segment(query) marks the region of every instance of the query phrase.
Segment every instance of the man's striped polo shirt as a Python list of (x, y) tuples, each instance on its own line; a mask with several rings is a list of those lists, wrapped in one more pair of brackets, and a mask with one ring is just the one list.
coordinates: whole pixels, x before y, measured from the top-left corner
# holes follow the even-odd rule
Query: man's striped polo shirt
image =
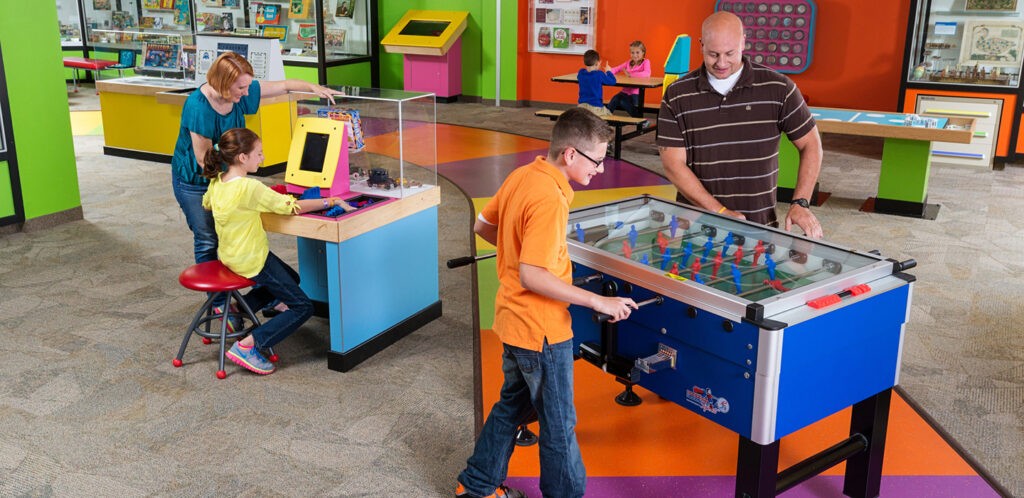
[(744, 59), (742, 73), (732, 90), (725, 97), (711, 87), (704, 65), (669, 85), (665, 92), (659, 113), (657, 145), (664, 147), (682, 147), (686, 149), (686, 162), (707, 190), (726, 207), (743, 213), (750, 221), (777, 226), (775, 211), (780, 133), (785, 132), (791, 141), (799, 139), (814, 128), (815, 123), (799, 91), (789, 78), (771, 69)]

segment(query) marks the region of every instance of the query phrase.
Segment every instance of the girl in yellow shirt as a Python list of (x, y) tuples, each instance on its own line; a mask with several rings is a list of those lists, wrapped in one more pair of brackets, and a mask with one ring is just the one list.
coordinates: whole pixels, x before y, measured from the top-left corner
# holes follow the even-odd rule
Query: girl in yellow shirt
[(299, 275), (269, 250), (268, 240), (260, 218), (261, 211), (287, 215), (326, 209), (338, 205), (347, 211), (353, 209), (339, 198), (297, 200), (288, 195), (277, 193), (259, 181), (247, 177), (248, 173), (254, 173), (264, 158), (261, 140), (253, 131), (243, 128), (234, 128), (225, 132), (205, 156), (203, 175), (212, 180), (202, 202), (205, 209), (212, 211), (218, 240), (218, 259), (232, 271), (259, 284), (244, 297), (250, 309), (260, 309), (276, 299), (287, 305), (287, 309), (253, 330), (252, 334), (235, 343), (226, 354), (227, 358), (250, 371), (264, 375), (273, 373), (275, 366), (261, 354), (260, 350), (270, 348), (292, 333), (312, 315), (314, 305), (299, 286)]

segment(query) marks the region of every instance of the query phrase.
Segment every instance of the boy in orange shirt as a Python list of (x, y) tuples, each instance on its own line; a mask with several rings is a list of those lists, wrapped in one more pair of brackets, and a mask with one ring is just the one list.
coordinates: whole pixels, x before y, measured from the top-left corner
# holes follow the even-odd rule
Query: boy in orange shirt
[(467, 460), (467, 467), (458, 477), (456, 497), (523, 497), (523, 492), (503, 486), (513, 448), (516, 430), (535, 406), (540, 426), (540, 488), (545, 497), (583, 497), (586, 475), (575, 433), (576, 417), (573, 399), (573, 341), (568, 304), (582, 305), (612, 316), (614, 321), (626, 318), (637, 305), (631, 298), (601, 296), (571, 285), (571, 267), (566, 244), (569, 207), (574, 195), (568, 180), (587, 186), (593, 176), (603, 172), (603, 161), (613, 132), (603, 120), (587, 110), (576, 108), (565, 111), (555, 123), (547, 158), (541, 157), (513, 171), (481, 212), (473, 231), (497, 247), (497, 268), (499, 287), (495, 302), (494, 330), (503, 343), (504, 383), (499, 401), (494, 405), (477, 440), (473, 455)]

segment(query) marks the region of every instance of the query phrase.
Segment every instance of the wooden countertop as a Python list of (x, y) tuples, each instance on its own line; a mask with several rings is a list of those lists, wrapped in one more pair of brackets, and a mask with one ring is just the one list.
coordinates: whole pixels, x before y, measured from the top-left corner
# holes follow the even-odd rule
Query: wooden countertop
[(320, 219), (306, 216), (290, 216), (267, 213), (261, 213), (264, 229), (270, 232), (280, 233), (335, 243), (339, 243), (366, 233), (408, 216), (440, 204), (440, 186), (431, 186), (422, 191), (380, 206), (374, 207), (365, 212), (337, 220)]

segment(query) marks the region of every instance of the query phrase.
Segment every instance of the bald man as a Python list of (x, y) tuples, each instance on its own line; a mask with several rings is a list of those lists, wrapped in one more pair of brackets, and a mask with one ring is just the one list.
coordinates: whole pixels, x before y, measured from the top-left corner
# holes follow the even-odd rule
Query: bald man
[(667, 176), (680, 192), (679, 199), (712, 211), (772, 226), (779, 226), (775, 211), (780, 134), (784, 132), (799, 152), (799, 171), (793, 199), (785, 218), (785, 230), (797, 224), (810, 238), (822, 237), (821, 225), (808, 206), (821, 166), (822, 153), (819, 133), (800, 92), (789, 78), (767, 67), (753, 63), (742, 56), (745, 40), (741, 19), (729, 12), (717, 12), (706, 19), (702, 25), (701, 46), (704, 65), (667, 86), (659, 112), (657, 144)]

